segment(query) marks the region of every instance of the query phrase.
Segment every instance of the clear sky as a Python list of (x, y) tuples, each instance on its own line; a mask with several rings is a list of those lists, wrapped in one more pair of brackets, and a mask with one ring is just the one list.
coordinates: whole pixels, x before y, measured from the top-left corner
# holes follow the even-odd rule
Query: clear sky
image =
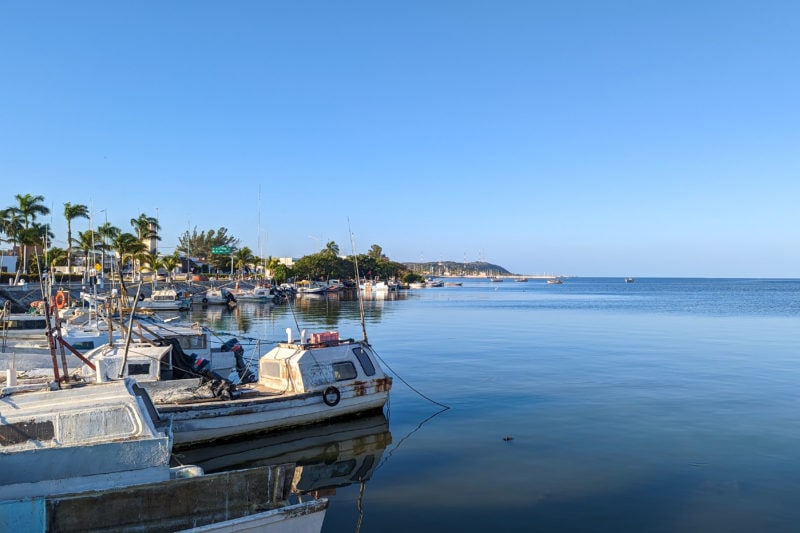
[[(14, 194), (42, 194), (49, 208), (57, 246), (67, 247), (63, 202), (82, 203), (126, 232), (139, 213), (157, 216), (162, 227), (162, 251), (170, 253), (185, 230), (225, 228), (258, 254), (300, 257), (336, 241), (344, 253), (352, 252), (348, 222), (359, 254), (377, 243), (393, 261), (486, 260), (515, 272), (594, 276), (800, 277), (800, 3), (793, 1), (434, 1), (78, 1), (70, 2), (2, 2), (0, 10), (0, 208), (14, 205)], [(76, 220), (75, 230), (88, 230), (88, 221)]]

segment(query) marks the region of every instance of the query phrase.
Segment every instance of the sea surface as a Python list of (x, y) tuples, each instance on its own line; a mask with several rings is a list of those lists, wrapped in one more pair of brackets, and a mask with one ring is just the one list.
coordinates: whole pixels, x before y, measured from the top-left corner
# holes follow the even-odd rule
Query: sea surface
[[(235, 333), (253, 355), (286, 338), (286, 327), (314, 332), (335, 329), (343, 336), (361, 338), (364, 330), (394, 380), (384, 427), (342, 428), (340, 441), (324, 446), (308, 464), (307, 493), (327, 496), (330, 502), (323, 526), (325, 532), (645, 531), (652, 532), (721, 531), (800, 531), (800, 281), (774, 279), (677, 279), (567, 278), (561, 286), (534, 279), (526, 283), (463, 279), (463, 286), (419, 289), (372, 296), (365, 301), (363, 331), (357, 301), (349, 297), (299, 297), (292, 305), (240, 304), (234, 311), (193, 309), (187, 316), (220, 333)], [(211, 447), (194, 457), (210, 471), (268, 462), (269, 452), (243, 452)], [(268, 450), (272, 444), (262, 440), (253, 449)]]

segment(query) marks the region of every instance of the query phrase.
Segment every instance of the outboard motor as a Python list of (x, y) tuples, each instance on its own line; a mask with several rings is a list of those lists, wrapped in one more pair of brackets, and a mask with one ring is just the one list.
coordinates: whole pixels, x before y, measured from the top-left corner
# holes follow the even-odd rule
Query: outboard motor
[(194, 366), (195, 372), (202, 377), (202, 383), (207, 383), (214, 396), (225, 400), (236, 399), (241, 396), (241, 391), (236, 390), (235, 384), (216, 373), (210, 370), (210, 361), (202, 358), (196, 358)]
[[(172, 353), (172, 379), (184, 379), (200, 376), (203, 383), (209, 383), (210, 389), (215, 396), (224, 399), (234, 399), (241, 396), (241, 391), (236, 390), (235, 385), (210, 369), (210, 361), (198, 356), (194, 353), (187, 354), (182, 348), (178, 340), (173, 338), (161, 340), (160, 345), (171, 344), (173, 348)], [(162, 376), (168, 376), (168, 365), (166, 361), (162, 361)]]
[(220, 291), (225, 299), (226, 306), (230, 309), (236, 307), (237, 303), (235, 296), (229, 290), (223, 289)]
[(232, 351), (235, 357), (237, 374), (239, 375), (242, 383), (253, 383), (257, 381), (256, 377), (248, 367), (244, 359), (244, 351), (237, 338), (232, 338), (222, 344), (221, 351)]

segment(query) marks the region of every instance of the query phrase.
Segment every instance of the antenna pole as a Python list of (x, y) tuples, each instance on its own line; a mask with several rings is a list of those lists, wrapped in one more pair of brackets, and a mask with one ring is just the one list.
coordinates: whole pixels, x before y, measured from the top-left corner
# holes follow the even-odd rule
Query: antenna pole
[(354, 237), (350, 225), (349, 216), (348, 218), (348, 229), (351, 241), (351, 246), (353, 253), (353, 258), (355, 270), (357, 294), (359, 304), (360, 320), (364, 342), (368, 343), (367, 333), (365, 326), (364, 310), (363, 299), (361, 295), (360, 284), (360, 277), (357, 258), (354, 241)]

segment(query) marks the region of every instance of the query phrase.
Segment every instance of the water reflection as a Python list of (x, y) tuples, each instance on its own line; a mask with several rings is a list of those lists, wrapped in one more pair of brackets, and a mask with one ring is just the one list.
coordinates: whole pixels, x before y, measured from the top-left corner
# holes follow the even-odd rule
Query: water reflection
[(173, 458), (177, 463), (199, 465), (208, 473), (230, 470), (288, 463), (296, 464), (293, 485), (294, 491), (299, 494), (340, 487), (369, 480), (392, 438), (386, 417), (382, 413), (355, 419), (311, 426), (292, 431), (276, 432), (254, 438), (224, 442), (183, 450)]
[[(180, 318), (201, 324), (214, 331), (234, 332), (238, 337), (250, 337), (273, 342), (285, 338), (283, 330), (287, 327), (310, 330), (319, 329), (329, 330), (338, 329), (349, 337), (353, 336), (361, 317), (357, 296), (354, 291), (344, 291), (337, 293), (318, 295), (302, 295), (277, 305), (272, 303), (242, 302), (231, 310), (223, 306), (195, 307), (181, 315)], [(363, 295), (364, 318), (367, 323), (380, 323), (397, 309), (389, 303), (412, 298), (407, 291), (384, 291)]]
[[(118, 489), (12, 502), (0, 502), (0, 530), (13, 523), (26, 531), (101, 531), (144, 530), (154, 532), (174, 531), (246, 517), (271, 509), (279, 509), (302, 502), (315, 503), (320, 498), (335, 496), (337, 489), (358, 484), (362, 493), (366, 483), (371, 478), (392, 438), (386, 417), (381, 414), (332, 423), (311, 426), (295, 431), (276, 432), (256, 438), (224, 442), (185, 450), (173, 456), (173, 466), (194, 465), (203, 467), (206, 475)], [(359, 501), (359, 514), (363, 510)]]

